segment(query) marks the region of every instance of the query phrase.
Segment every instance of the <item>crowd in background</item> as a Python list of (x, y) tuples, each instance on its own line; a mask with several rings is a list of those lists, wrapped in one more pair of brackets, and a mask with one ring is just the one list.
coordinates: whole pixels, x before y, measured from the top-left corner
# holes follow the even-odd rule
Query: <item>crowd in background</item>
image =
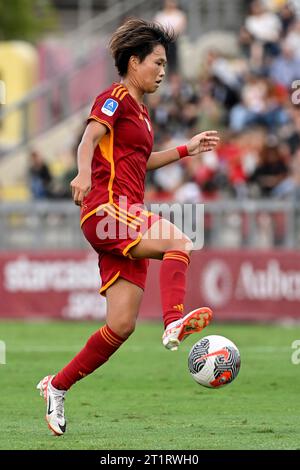
[[(196, 80), (191, 81), (183, 78), (178, 61), (178, 47), (171, 48), (169, 60), (170, 64), (164, 84), (159, 92), (146, 98), (151, 115), (155, 137), (155, 150), (160, 150), (182, 144), (195, 134), (208, 129), (215, 129), (220, 132), (222, 141), (217, 150), (195, 158), (186, 159), (147, 174), (146, 189), (146, 200), (176, 200), (180, 202), (192, 202), (212, 200), (223, 198), (300, 198), (300, 34), (300, 19), (292, 2), (265, 2), (254, 0), (249, 5), (249, 11), (240, 30), (238, 39), (240, 54), (235, 57), (223, 55), (220, 47), (207, 51)], [(168, 0), (164, 11), (158, 13), (156, 19), (162, 21), (172, 21), (180, 36), (186, 26), (186, 18), (174, 1)], [(51, 193), (48, 173), (43, 167), (43, 174), (48, 189), (43, 192), (37, 182), (37, 174), (31, 169), (30, 175), (35, 197), (49, 197)], [(53, 197), (69, 197), (67, 185), (52, 193)], [(74, 173), (73, 168), (64, 178), (64, 183), (68, 184)]]
[(220, 130), (222, 142), (216, 152), (209, 152), (200, 158), (188, 159), (148, 175), (148, 198), (173, 198), (182, 202), (208, 200), (229, 197), (239, 198), (252, 197), (291, 197), (300, 198), (300, 85), (300, 21), (292, 4), (287, 2), (276, 11), (269, 8), (262, 2), (255, 0), (249, 4), (249, 12), (240, 30), (239, 36), (240, 56), (228, 58), (220, 52), (220, 48), (207, 51), (197, 80), (192, 82), (184, 80), (181, 74), (172, 71), (160, 93), (148, 98), (155, 132), (155, 148), (160, 149), (175, 146), (202, 130), (215, 129)]

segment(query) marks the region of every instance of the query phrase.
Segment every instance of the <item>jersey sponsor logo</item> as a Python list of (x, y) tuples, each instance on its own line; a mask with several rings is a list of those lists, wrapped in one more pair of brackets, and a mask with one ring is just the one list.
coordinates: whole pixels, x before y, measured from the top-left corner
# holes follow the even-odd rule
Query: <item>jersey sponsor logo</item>
[(108, 99), (107, 99), (101, 109), (101, 111), (105, 114), (109, 116), (113, 116), (119, 104), (116, 100), (110, 98)]

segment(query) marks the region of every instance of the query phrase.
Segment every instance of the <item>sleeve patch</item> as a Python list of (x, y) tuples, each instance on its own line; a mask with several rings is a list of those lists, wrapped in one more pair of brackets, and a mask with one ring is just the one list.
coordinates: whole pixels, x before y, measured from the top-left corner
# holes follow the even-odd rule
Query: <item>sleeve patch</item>
[(101, 109), (102, 112), (108, 116), (113, 116), (119, 104), (116, 100), (110, 98), (106, 100)]

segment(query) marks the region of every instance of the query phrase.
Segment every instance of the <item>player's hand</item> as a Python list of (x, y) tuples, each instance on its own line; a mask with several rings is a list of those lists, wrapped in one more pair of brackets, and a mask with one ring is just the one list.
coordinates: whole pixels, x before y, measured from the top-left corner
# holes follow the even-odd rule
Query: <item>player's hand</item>
[(72, 196), (75, 203), (77, 205), (81, 206), (84, 198), (90, 192), (91, 188), (91, 173), (92, 172), (88, 171), (86, 172), (78, 173), (78, 175), (71, 181), (70, 185), (72, 189)]
[(212, 131), (207, 131), (200, 133), (196, 135), (187, 143), (187, 147), (189, 154), (188, 156), (194, 156), (199, 154), (203, 152), (207, 152), (215, 149), (220, 141), (220, 139), (217, 131), (211, 130)]

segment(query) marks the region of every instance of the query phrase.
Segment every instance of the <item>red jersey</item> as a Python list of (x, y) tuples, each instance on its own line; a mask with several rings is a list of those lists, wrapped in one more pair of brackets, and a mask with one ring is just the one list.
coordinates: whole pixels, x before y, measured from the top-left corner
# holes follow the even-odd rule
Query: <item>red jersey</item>
[(90, 193), (84, 198), (81, 211), (81, 219), (82, 223), (91, 215), (95, 213), (98, 207), (107, 203), (117, 203), (120, 196), (126, 196), (129, 204), (143, 204), (145, 179), (147, 161), (152, 151), (153, 143), (153, 131), (146, 105), (139, 105), (122, 84), (114, 83), (96, 98), (88, 120), (93, 119), (105, 125), (109, 129), (95, 149), (92, 164), (92, 184)]

